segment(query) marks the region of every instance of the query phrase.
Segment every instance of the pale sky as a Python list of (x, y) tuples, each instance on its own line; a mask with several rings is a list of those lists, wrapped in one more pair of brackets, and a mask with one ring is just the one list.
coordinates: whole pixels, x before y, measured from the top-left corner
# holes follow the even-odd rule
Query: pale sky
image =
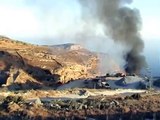
[[(76, 0), (0, 0), (0, 34), (3, 35), (8, 36), (15, 39), (29, 41), (27, 42), (37, 43), (42, 44), (44, 43), (48, 44), (47, 42), (51, 43), (52, 44), (57, 43), (58, 40), (62, 40), (62, 42), (66, 42), (69, 41), (70, 37), (75, 35), (77, 31), (81, 31), (84, 23), (80, 20), (80, 6)], [(142, 18), (143, 26), (141, 32), (143, 37), (145, 41), (150, 40), (159, 40), (160, 38), (160, 7), (159, 9), (160, 4), (160, 0), (133, 0), (133, 2), (131, 6), (134, 8), (138, 8), (140, 11)], [(47, 39), (50, 39), (50, 41), (47, 41)]]
[(135, 7), (139, 9), (142, 17), (143, 28), (142, 29), (142, 35), (146, 38), (150, 39), (152, 38), (156, 39), (160, 39), (160, 0), (134, 0), (133, 5)]

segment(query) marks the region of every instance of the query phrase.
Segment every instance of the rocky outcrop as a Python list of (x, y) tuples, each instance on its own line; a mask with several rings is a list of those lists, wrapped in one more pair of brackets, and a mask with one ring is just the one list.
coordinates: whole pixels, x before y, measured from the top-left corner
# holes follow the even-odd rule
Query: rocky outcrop
[(59, 80), (63, 83), (65, 83), (71, 80), (81, 79), (84, 78), (84, 79), (90, 76), (89, 75), (89, 74), (86, 67), (81, 65), (73, 64), (75, 65), (69, 65), (59, 69), (57, 69), (55, 73), (60, 75), (60, 79)]

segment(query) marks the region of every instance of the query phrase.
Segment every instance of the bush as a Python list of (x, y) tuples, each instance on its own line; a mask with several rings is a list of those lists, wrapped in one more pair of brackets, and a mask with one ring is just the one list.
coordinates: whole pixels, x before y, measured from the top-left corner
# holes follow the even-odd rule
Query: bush
[(11, 103), (11, 102), (19, 104), (18, 103), (24, 102), (24, 99), (20, 96), (8, 96), (5, 98), (4, 99), (2, 103), (3, 104), (7, 104)]

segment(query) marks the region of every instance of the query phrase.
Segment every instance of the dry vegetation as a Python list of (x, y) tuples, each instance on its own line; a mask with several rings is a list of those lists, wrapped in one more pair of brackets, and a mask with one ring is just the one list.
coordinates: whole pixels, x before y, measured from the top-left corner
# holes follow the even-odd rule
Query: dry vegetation
[[(110, 120), (115, 120), (119, 119), (126, 120), (131, 120), (138, 119), (136, 120), (149, 119), (156, 119), (158, 120), (160, 117), (159, 113), (160, 103), (160, 94), (154, 91), (146, 94), (135, 94), (128, 96), (109, 96), (111, 97), (99, 95), (101, 96), (92, 97), (92, 96), (85, 99), (77, 99), (59, 100), (54, 99), (50, 100), (50, 102), (38, 98), (32, 101), (30, 100), (26, 100), (26, 98), (21, 97), (22, 93), (18, 92), (20, 93), (15, 94), (15, 93), (11, 94), (7, 97), (4, 97), (4, 99), (1, 99), (1, 103), (0, 106), (1, 110), (0, 114), (1, 114), (0, 118), (2, 119), (6, 118), (11, 119), (46, 119), (75, 119), (75, 120), (79, 119), (79, 120), (83, 119), (92, 118), (100, 120), (106, 120), (107, 117)], [(53, 92), (52, 90), (52, 94), (60, 94), (60, 92)], [(38, 94), (43, 96), (44, 93), (38, 92)], [(32, 92), (34, 94), (35, 94), (33, 90)]]

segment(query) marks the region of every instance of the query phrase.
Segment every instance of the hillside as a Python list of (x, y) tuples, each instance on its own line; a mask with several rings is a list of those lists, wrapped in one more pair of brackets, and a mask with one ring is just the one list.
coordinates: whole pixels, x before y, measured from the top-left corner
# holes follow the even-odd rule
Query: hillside
[(48, 46), (46, 45), (41, 46), (37, 45), (34, 45), (10, 39), (6, 37), (0, 36), (0, 83), (1, 85), (6, 84), (4, 85), (10, 86), (17, 89), (25, 89), (47, 87), (57, 87), (57, 84), (61, 84), (66, 83), (72, 80), (86, 79), (95, 77), (101, 74), (106, 74), (112, 67), (112, 71), (120, 70), (119, 66), (117, 65), (111, 57), (106, 54), (99, 54), (88, 50), (77, 44), (67, 43), (69, 44), (53, 45)]
[(65, 83), (71, 80), (74, 80), (84, 78), (93, 77), (97, 75), (98, 73), (98, 58), (96, 54), (96, 53), (91, 52), (83, 48), (78, 45), (71, 44), (50, 46), (41, 46), (29, 44), (18, 41), (13, 40), (9, 38), (1, 36), (0, 39), (0, 62), (1, 78), (0, 84), (12, 85), (14, 84), (27, 87), (28, 83), (28, 87), (33, 86), (37, 86), (37, 84), (40, 86), (51, 86), (58, 82)]

